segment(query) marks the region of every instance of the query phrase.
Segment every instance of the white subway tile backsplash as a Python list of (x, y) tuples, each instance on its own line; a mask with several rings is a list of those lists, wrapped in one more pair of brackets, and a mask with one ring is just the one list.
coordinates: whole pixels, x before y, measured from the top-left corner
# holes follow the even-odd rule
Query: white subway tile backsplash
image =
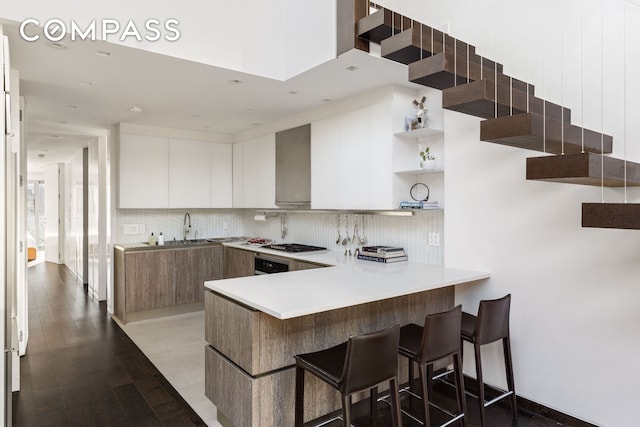
[[(188, 211), (191, 217), (192, 231), (188, 238), (195, 238), (195, 230), (198, 230), (198, 238), (236, 236), (265, 237), (280, 242), (292, 242), (323, 246), (333, 250), (344, 251), (345, 247), (340, 243), (336, 244), (337, 234), (337, 214), (301, 213), (285, 214), (287, 235), (281, 238), (281, 215), (275, 215), (265, 222), (253, 220), (257, 212), (253, 209), (193, 209)], [(414, 217), (403, 217), (368, 215), (358, 215), (359, 227), (359, 236), (366, 235), (367, 245), (391, 245), (404, 247), (411, 260), (439, 264), (443, 264), (444, 213), (441, 209), (432, 211), (416, 211)], [(183, 238), (183, 219), (187, 210), (123, 209), (117, 211), (117, 234), (115, 243), (129, 243), (146, 241), (151, 231), (157, 236), (161, 231), (167, 240)], [(340, 214), (340, 239), (353, 235), (355, 215)], [(145, 226), (147, 234), (126, 235), (123, 229), (126, 224), (140, 224)], [(441, 246), (428, 246), (428, 233), (439, 233)], [(355, 250), (356, 245), (350, 247)]]

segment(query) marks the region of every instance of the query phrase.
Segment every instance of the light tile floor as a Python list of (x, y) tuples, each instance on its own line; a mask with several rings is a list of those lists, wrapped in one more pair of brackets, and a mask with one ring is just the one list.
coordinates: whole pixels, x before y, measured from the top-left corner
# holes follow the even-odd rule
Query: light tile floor
[(135, 343), (208, 426), (216, 427), (221, 426), (217, 419), (217, 409), (204, 394), (204, 351), (205, 347), (204, 332), (204, 311), (128, 323), (125, 325), (119, 324), (125, 332)]

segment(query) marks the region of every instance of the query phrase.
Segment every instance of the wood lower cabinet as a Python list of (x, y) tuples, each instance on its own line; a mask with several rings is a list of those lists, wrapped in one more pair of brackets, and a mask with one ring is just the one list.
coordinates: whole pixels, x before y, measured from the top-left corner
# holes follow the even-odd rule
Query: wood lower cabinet
[(254, 274), (254, 264), (255, 252), (246, 250), (227, 247), (224, 247), (224, 279), (231, 278), (253, 276)]
[(157, 250), (153, 251), (132, 252), (125, 255), (125, 308), (127, 312), (132, 312), (165, 307), (175, 304), (174, 261), (174, 251)]
[(174, 314), (202, 309), (204, 298), (204, 282), (221, 279), (223, 275), (223, 247), (213, 246), (168, 249), (134, 250), (128, 251), (118, 248), (114, 249), (114, 297), (115, 303), (114, 314), (122, 323), (161, 315)]
[(176, 292), (176, 304), (190, 304), (204, 301), (204, 281), (223, 279), (223, 248), (219, 246), (188, 249), (175, 250), (175, 270)]
[[(249, 427), (294, 426), (295, 355), (325, 349), (346, 341), (351, 334), (373, 332), (389, 326), (396, 322), (402, 324), (423, 323), (425, 314), (440, 312), (454, 305), (454, 287), (442, 288), (281, 320), (210, 290), (205, 292), (205, 394), (234, 427)], [(339, 393), (314, 376), (307, 374), (305, 380), (304, 422), (308, 422), (340, 408)], [(399, 357), (399, 376), (404, 379), (408, 378), (407, 358)], [(366, 397), (368, 393), (354, 395), (354, 403)], [(435, 369), (447, 366), (448, 360)], [(384, 392), (386, 385), (381, 385), (380, 391)], [(304, 279), (301, 273), (301, 287)]]

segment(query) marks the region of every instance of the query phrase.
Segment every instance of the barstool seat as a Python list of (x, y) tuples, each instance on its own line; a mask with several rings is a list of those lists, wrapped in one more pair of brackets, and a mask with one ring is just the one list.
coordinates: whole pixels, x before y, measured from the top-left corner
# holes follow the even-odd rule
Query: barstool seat
[[(499, 299), (480, 301), (478, 316), (463, 312), (460, 333), (461, 339), (472, 343), (474, 347), (476, 374), (478, 385), (478, 396), (481, 422), (481, 426), (485, 427), (485, 408), (503, 398), (510, 397), (513, 420), (517, 419), (517, 408), (510, 341), (509, 320), (511, 295), (509, 294)], [(498, 341), (502, 339), (504, 358), (505, 370), (508, 389), (499, 396), (487, 402), (485, 397), (480, 348), (483, 345)]]
[(424, 327), (414, 324), (405, 325), (400, 329), (399, 354), (409, 359), (409, 392), (413, 377), (413, 362), (418, 365), (424, 421), (425, 426), (430, 427), (430, 409), (431, 383), (433, 375), (433, 363), (446, 357), (453, 356), (454, 375), (458, 408), (458, 414), (451, 414), (451, 419), (443, 425), (448, 425), (459, 420), (461, 426), (465, 427), (465, 419), (466, 407), (463, 383), (459, 334), (461, 326), (462, 310), (460, 304), (452, 309), (441, 313), (426, 315)]
[(296, 355), (295, 426), (302, 427), (304, 419), (304, 374), (307, 370), (339, 391), (342, 399), (342, 417), (344, 426), (351, 426), (351, 394), (369, 389), (372, 420), (375, 420), (377, 399), (377, 385), (389, 381), (392, 405), (392, 427), (399, 427), (401, 423), (401, 416), (398, 389), (398, 372), (397, 353), (399, 337), (399, 325), (395, 324), (384, 330), (368, 334), (352, 335), (348, 341), (327, 349), (311, 353)]

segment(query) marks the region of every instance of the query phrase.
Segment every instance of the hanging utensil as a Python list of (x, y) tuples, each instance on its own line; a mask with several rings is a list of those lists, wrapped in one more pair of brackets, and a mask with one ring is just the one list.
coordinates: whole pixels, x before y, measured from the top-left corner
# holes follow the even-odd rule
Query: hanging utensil
[(361, 245), (364, 246), (366, 243), (367, 242), (365, 229), (365, 216), (363, 213), (362, 218), (362, 237), (360, 240)]
[(341, 243), (340, 226), (340, 214), (336, 215), (337, 221), (337, 229), (336, 227), (337, 235), (336, 244), (340, 244)]
[(358, 233), (358, 215), (355, 215), (354, 226), (352, 239), (352, 243), (356, 243), (360, 239)]
[(348, 217), (349, 216), (345, 215), (345, 233), (346, 235), (342, 241), (342, 245), (346, 248), (345, 249), (344, 255), (347, 256), (348, 252), (347, 248), (346, 247), (348, 240), (349, 242), (348, 231)]

